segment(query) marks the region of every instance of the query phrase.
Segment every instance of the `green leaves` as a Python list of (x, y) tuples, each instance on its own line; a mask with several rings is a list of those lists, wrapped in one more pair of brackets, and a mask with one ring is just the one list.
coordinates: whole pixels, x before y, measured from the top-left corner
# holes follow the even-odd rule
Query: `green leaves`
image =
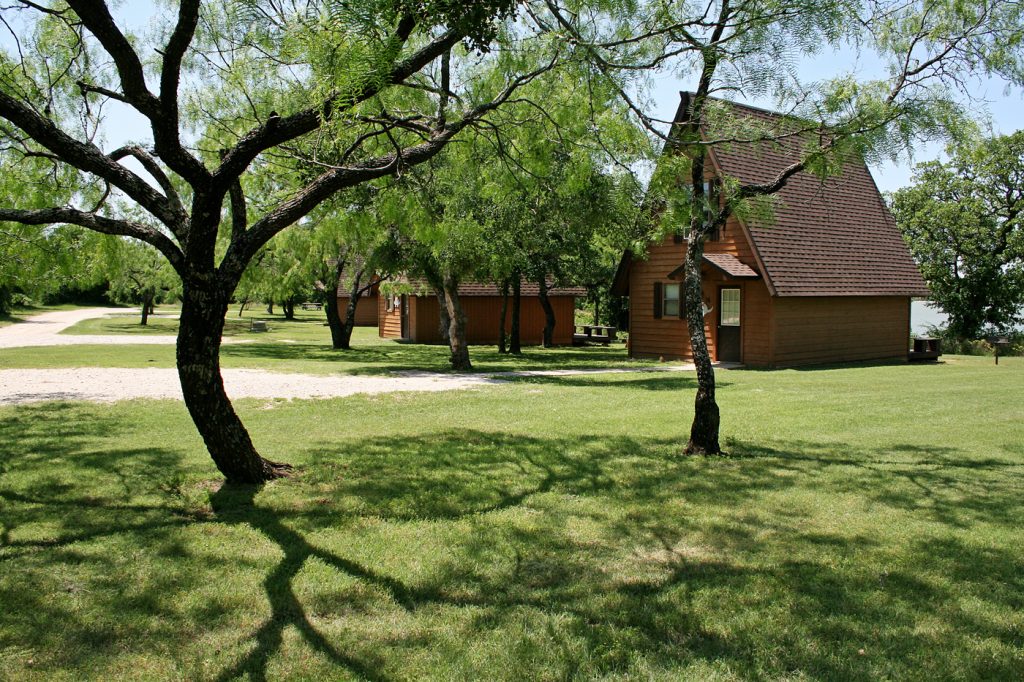
[(949, 316), (949, 331), (960, 338), (973, 339), (990, 330), (1002, 330), (1024, 320), (1024, 131), (1012, 135), (960, 143), (950, 148), (950, 162), (928, 162), (917, 166), (914, 186), (899, 190), (893, 197), (893, 212), (906, 240), (928, 283), (933, 297)]

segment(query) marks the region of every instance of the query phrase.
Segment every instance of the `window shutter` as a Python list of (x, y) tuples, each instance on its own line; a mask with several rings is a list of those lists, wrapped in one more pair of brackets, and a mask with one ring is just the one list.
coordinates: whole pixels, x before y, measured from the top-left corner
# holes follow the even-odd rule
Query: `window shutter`
[(654, 309), (653, 311), (655, 319), (661, 319), (662, 317), (663, 296), (662, 289), (662, 283), (658, 282), (654, 282)]
[(686, 318), (684, 302), (685, 292), (684, 293), (685, 280), (680, 283), (679, 293), (678, 314), (679, 319), (684, 319)]

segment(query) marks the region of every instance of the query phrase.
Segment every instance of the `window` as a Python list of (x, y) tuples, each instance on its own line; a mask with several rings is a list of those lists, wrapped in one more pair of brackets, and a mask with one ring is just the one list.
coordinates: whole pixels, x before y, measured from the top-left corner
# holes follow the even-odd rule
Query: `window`
[(740, 326), (740, 290), (735, 288), (726, 288), (721, 290), (720, 319), (721, 326)]
[(665, 284), (663, 288), (663, 301), (662, 308), (664, 316), (669, 317), (680, 317), (680, 284)]
[[(719, 207), (719, 199), (718, 182), (714, 180), (704, 181), (705, 212), (704, 219), (711, 219), (712, 210)], [(689, 223), (684, 223), (674, 235), (674, 243), (680, 244), (687, 240), (691, 231)], [(708, 237), (712, 241), (717, 241), (719, 238), (719, 232), (717, 229)], [(688, 185), (682, 189), (688, 193)]]

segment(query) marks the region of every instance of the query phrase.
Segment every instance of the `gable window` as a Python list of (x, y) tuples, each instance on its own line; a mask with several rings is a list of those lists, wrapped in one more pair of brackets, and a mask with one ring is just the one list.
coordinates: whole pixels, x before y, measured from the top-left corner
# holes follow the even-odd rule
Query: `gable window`
[[(705, 207), (704, 218), (706, 221), (712, 217), (712, 211), (719, 207), (719, 184), (716, 180), (712, 179), (703, 183)], [(681, 225), (674, 235), (674, 243), (680, 244), (688, 240), (691, 230), (690, 224), (686, 223)], [(717, 241), (720, 237), (718, 228), (709, 237), (709, 241)], [(689, 194), (689, 186), (684, 186), (683, 191)]]

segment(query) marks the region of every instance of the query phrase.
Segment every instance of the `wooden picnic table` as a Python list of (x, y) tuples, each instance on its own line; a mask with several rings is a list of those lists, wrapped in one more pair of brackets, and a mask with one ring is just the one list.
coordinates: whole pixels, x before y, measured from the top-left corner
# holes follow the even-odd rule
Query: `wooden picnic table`
[(617, 328), (613, 326), (595, 325), (576, 325), (576, 329), (580, 333), (574, 333), (573, 338), (574, 345), (582, 345), (589, 342), (601, 343), (607, 345), (616, 339)]

